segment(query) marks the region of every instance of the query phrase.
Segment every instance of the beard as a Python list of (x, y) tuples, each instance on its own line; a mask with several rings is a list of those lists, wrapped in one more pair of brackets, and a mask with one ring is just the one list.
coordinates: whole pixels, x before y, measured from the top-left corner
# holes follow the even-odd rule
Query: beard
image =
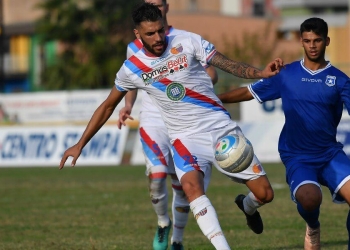
[[(157, 50), (154, 49), (152, 45), (148, 44), (141, 38), (140, 38), (142, 42), (145, 49), (149, 52), (153, 54), (158, 57), (162, 55), (164, 51), (164, 46), (163, 49), (161, 51)], [(158, 43), (154, 45), (163, 45), (166, 43), (164, 42), (158, 42)]]

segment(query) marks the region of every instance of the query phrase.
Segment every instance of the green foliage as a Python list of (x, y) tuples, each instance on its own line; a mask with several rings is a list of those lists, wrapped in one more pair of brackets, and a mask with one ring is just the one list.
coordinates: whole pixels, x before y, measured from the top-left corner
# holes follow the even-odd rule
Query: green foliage
[[(148, 193), (148, 180), (144, 173), (145, 166), (83, 167), (78, 165), (73, 168), (68, 166), (60, 171), (56, 168), (0, 168), (0, 249), (25, 250), (31, 249), (40, 250), (90, 250), (152, 250), (152, 242), (157, 222)], [(264, 221), (264, 232), (260, 235), (255, 234), (247, 227), (245, 217), (235, 204), (234, 199), (239, 193), (248, 194), (246, 186), (232, 181), (214, 169), (207, 194), (216, 210), (223, 231), (233, 250), (262, 250), (303, 249), (305, 224), (298, 214), (295, 203), (291, 202), (289, 189), (285, 182), (285, 168), (280, 164), (263, 164), (276, 194), (272, 203), (258, 209)], [(346, 204), (339, 205), (331, 202), (331, 194), (325, 189), (321, 211), (321, 239), (322, 249), (334, 250), (347, 249), (348, 236), (345, 224), (349, 208)], [(197, 225), (191, 212), (184, 234), (184, 245), (186, 250), (210, 250), (214, 249)], [(169, 215), (171, 216), (170, 208), (172, 199), (169, 191)], [(170, 178), (168, 178), (168, 190), (171, 190)]]
[(44, 11), (44, 15), (37, 21), (37, 31), (41, 38), (42, 44), (52, 41), (59, 41), (59, 50), (58, 57), (55, 64), (43, 63), (42, 85), (44, 89), (51, 90), (87, 89), (108, 88), (112, 87), (116, 72), (125, 60), (127, 44), (134, 39), (131, 12), (138, 0), (130, 0), (128, 1), (120, 0), (47, 0), (42, 2), (37, 6)]

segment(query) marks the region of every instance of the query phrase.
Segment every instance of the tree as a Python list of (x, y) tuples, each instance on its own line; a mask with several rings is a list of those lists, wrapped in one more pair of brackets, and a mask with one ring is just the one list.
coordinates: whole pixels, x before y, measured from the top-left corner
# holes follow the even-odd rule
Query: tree
[(132, 8), (139, 1), (135, 0), (124, 1), (126, 0), (44, 0), (37, 7), (43, 10), (44, 14), (37, 22), (37, 32), (41, 39), (42, 45), (51, 41), (57, 41), (59, 45), (58, 53), (54, 63), (43, 62), (42, 87), (47, 90), (93, 89), (108, 88), (112, 86), (116, 73), (126, 57), (126, 48), (128, 43), (134, 39), (131, 15)]

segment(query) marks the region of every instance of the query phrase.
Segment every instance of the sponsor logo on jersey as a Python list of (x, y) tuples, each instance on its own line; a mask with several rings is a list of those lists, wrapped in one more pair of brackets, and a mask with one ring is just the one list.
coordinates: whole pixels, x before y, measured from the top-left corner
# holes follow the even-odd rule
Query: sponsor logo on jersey
[(183, 50), (183, 48), (181, 44), (180, 44), (176, 45), (176, 46), (171, 48), (170, 51), (171, 53), (175, 55), (181, 53)]
[(320, 79), (316, 79), (306, 78), (302, 78), (301, 81), (306, 82), (313, 82), (318, 83), (318, 82), (322, 83), (323, 81)]
[(146, 86), (155, 82), (156, 81), (158, 81), (163, 78), (167, 76), (169, 73), (167, 66), (163, 65), (159, 67), (153, 70), (154, 71), (146, 72), (142, 73), (141, 76), (142, 80), (145, 82)]
[(170, 74), (173, 74), (179, 71), (182, 71), (188, 68), (188, 63), (186, 54), (182, 56), (179, 56), (172, 60), (167, 61), (166, 63), (149, 72), (145, 72), (141, 74), (141, 79), (145, 82), (146, 86), (151, 84), (162, 79)]
[(173, 74), (179, 71), (182, 71), (188, 68), (188, 63), (187, 56), (185, 55), (183, 55), (178, 57), (174, 60), (169, 60), (166, 64), (170, 74)]
[(327, 75), (326, 80), (325, 82), (327, 86), (331, 86), (330, 87), (335, 85), (336, 79), (336, 77), (335, 76), (331, 76)]
[(155, 64), (163, 61), (166, 60), (167, 56), (168, 55), (158, 58), (150, 63), (152, 64), (150, 65), (154, 65)]
[(169, 99), (173, 101), (178, 101), (182, 100), (186, 93), (186, 89), (185, 88), (182, 84), (174, 82), (170, 84), (166, 87), (166, 93)]

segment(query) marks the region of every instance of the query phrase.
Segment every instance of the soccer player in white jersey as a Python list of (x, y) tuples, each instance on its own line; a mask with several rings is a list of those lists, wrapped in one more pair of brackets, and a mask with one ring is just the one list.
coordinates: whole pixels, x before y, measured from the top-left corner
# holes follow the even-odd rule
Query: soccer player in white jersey
[[(320, 226), (319, 217), (322, 198), (321, 185), (327, 186), (335, 203), (346, 203), (350, 206), (350, 160), (343, 150), (343, 145), (336, 140), (337, 127), (341, 119), (344, 105), (350, 115), (350, 82), (349, 77), (325, 60), (325, 51), (330, 42), (328, 35), (328, 25), (324, 20), (315, 17), (305, 20), (300, 27), (301, 43), (304, 49), (304, 59), (289, 64), (277, 75), (268, 79), (264, 79), (246, 87), (239, 88), (218, 96), (224, 102), (237, 102), (250, 100), (254, 98), (260, 103), (270, 100), (281, 98), (285, 117), (285, 123), (281, 132), (278, 146), (281, 159), (286, 168), (286, 178), (290, 187), (292, 199), (297, 205), (297, 210), (306, 223), (306, 232), (303, 249), (312, 250), (320, 249)], [(349, 211), (346, 224), (347, 229), (350, 236), (350, 213)]]
[[(140, 113), (140, 123), (139, 132), (146, 163), (146, 174), (149, 180), (149, 191), (153, 207), (158, 219), (158, 223), (155, 235), (153, 241), (153, 250), (166, 250), (168, 247), (168, 238), (171, 227), (173, 229), (171, 240), (171, 250), (179, 250), (183, 249), (183, 234), (188, 218), (188, 214), (190, 210), (189, 205), (180, 183), (176, 175), (174, 166), (171, 155), (171, 146), (170, 139), (158, 108), (153, 104), (151, 99), (145, 91), (142, 91), (142, 101)], [(146, 2), (156, 5), (161, 11), (164, 24), (165, 34), (168, 36), (174, 36), (187, 31), (176, 29), (168, 25), (166, 13), (169, 11), (169, 5), (166, 0), (147, 0)], [(132, 108), (137, 96), (137, 89), (127, 93), (125, 97), (125, 107), (120, 110), (121, 119), (117, 122), (120, 129), (124, 117), (130, 117)], [(168, 204), (167, 175), (171, 176), (172, 189), (173, 193), (172, 205), (173, 225), (171, 222), (168, 212)], [(127, 46), (127, 58), (131, 57), (143, 47), (141, 39), (136, 39)], [(217, 74), (214, 66), (204, 65), (204, 66), (214, 85), (217, 80)], [(210, 178), (209, 174), (204, 178)]]
[(217, 51), (213, 45), (198, 35), (191, 33), (184, 35), (166, 36), (163, 22), (160, 10), (153, 4), (143, 3), (134, 10), (132, 15), (135, 26), (135, 36), (142, 41), (144, 47), (127, 60), (116, 74), (115, 84), (106, 100), (96, 109), (79, 141), (65, 151), (62, 157), (59, 168), (62, 169), (69, 156), (73, 157), (71, 165), (74, 166), (84, 147), (89, 141), (106, 122), (125, 95), (127, 91), (135, 89), (144, 89), (150, 96), (153, 103), (160, 111), (172, 143), (172, 155), (175, 166), (176, 174), (180, 181), (197, 223), (204, 234), (216, 249), (226, 250), (231, 249), (222, 231), (214, 208), (205, 193), (209, 183), (203, 176), (210, 174), (212, 165), (232, 179), (243, 182), (257, 184), (252, 187), (257, 189), (255, 195), (249, 195), (245, 198), (244, 207), (247, 213), (254, 211), (267, 199), (271, 199), (273, 192), (268, 180), (256, 157), (248, 169), (236, 174), (228, 173), (218, 167), (214, 155), (215, 146), (220, 138), (231, 133), (243, 134), (238, 125), (234, 122), (214, 92), (211, 80), (200, 62), (203, 61), (234, 75), (246, 78), (266, 78), (278, 74), (283, 64), (282, 60), (278, 58), (271, 62), (262, 70), (243, 63), (230, 60)]

